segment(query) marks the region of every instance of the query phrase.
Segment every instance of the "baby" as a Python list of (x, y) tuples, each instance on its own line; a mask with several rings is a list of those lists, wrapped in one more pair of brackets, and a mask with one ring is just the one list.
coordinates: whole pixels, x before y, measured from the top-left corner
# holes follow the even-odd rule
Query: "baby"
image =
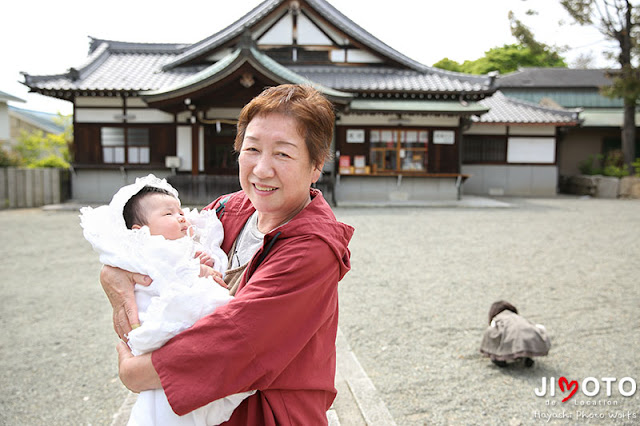
[[(163, 179), (150, 175), (120, 189), (109, 204), (95, 209), (83, 207), (80, 215), (84, 236), (99, 254), (102, 263), (147, 275), (153, 280), (150, 286), (135, 285), (135, 293), (141, 325), (130, 332), (127, 338), (133, 354), (138, 355), (155, 350), (182, 331), (192, 326), (196, 321), (232, 299), (227, 290), (213, 280), (221, 282), (227, 263), (227, 257), (220, 247), (223, 237), (222, 225), (213, 211), (196, 212), (181, 208), (177, 191)], [(228, 420), (235, 408), (254, 391), (229, 396), (211, 403), (184, 416), (177, 416), (172, 410), (163, 391), (159, 389), (140, 393), (131, 413), (128, 425), (207, 425), (218, 424)]]
[(508, 361), (523, 360), (526, 367), (532, 367), (534, 362), (531, 358), (537, 356), (546, 356), (551, 346), (549, 338), (546, 333), (546, 329), (541, 324), (535, 324), (520, 316), (516, 308), (508, 302), (502, 300), (492, 304), (489, 314), (489, 325), (484, 334), (481, 345), (480, 352), (490, 358), (492, 362), (500, 367), (505, 367)]

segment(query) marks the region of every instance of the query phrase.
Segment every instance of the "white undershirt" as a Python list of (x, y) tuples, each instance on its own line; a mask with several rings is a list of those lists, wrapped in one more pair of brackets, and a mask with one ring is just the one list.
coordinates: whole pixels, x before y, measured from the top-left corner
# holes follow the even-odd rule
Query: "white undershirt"
[(234, 269), (249, 262), (254, 255), (260, 248), (263, 244), (265, 234), (264, 234), (258, 230), (258, 215), (256, 210), (247, 221), (237, 240), (235, 250), (232, 257), (231, 269)]

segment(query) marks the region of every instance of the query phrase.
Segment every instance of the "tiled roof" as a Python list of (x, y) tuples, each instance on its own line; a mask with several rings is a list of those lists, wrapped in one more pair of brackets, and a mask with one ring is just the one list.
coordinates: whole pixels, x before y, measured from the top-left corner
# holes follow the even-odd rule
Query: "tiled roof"
[(174, 46), (174, 52), (179, 52), (182, 45), (160, 45), (118, 42), (99, 40), (96, 39), (89, 57), (81, 67), (73, 68), (66, 74), (43, 76), (35, 76), (25, 75), (25, 84), (33, 88), (43, 90), (98, 91), (120, 91), (127, 90), (136, 91), (157, 89), (180, 82), (187, 77), (202, 70), (206, 66), (194, 67), (186, 67), (164, 72), (161, 67), (174, 58), (177, 53), (171, 53), (167, 46)]
[[(406, 56), (384, 43), (351, 20), (325, 0), (307, 0), (307, 3), (326, 19), (346, 34), (369, 48), (418, 73), (434, 75), (438, 75), (443, 79), (464, 82), (474, 86), (483, 86), (490, 82), (486, 76), (477, 76), (446, 71), (424, 65)], [(237, 21), (215, 34), (192, 45), (163, 68), (167, 69), (174, 68), (206, 53), (241, 35), (249, 28), (255, 24), (279, 6), (285, 0), (266, 0)]]
[(22, 99), (5, 92), (1, 91), (0, 92), (0, 102), (6, 102), (10, 101), (19, 102), (24, 102), (26, 101)]
[(421, 72), (412, 70), (384, 67), (365, 67), (361, 66), (353, 67), (323, 66), (305, 65), (307, 66), (287, 66), (293, 71), (311, 80), (339, 90), (364, 91), (392, 91), (449, 93), (454, 92), (485, 92), (490, 90), (486, 77), (483, 81), (472, 82), (467, 80), (456, 79), (441, 73), (431, 72)]
[(166, 96), (176, 96), (182, 92), (186, 93), (208, 85), (231, 73), (245, 63), (249, 62), (258, 69), (281, 83), (310, 84), (321, 92), (335, 100), (350, 100), (352, 95), (322, 85), (308, 79), (286, 68), (252, 46), (243, 46), (210, 66), (184, 79), (176, 84), (159, 90), (140, 93), (149, 99), (153, 97), (160, 98)]
[[(178, 67), (163, 71), (163, 66), (175, 59), (176, 54), (165, 50), (144, 49), (144, 44), (103, 41), (95, 48), (84, 65), (65, 74), (44, 76), (35, 76), (25, 75), (25, 84), (34, 89), (56, 91), (156, 91), (182, 84), (213, 66)], [(489, 92), (489, 85), (451, 78), (441, 73), (424, 73), (412, 70), (384, 67), (360, 67), (310, 66), (288, 66), (288, 71), (323, 86), (341, 91), (368, 91), (458, 93)], [(271, 58), (265, 60), (275, 63)]]
[(498, 88), (546, 88), (555, 87), (564, 89), (582, 87), (597, 88), (603, 86), (611, 85), (611, 80), (607, 78), (606, 74), (609, 70), (601, 69), (580, 69), (558, 68), (524, 68), (518, 71), (498, 77), (496, 84)]
[(35, 111), (9, 106), (9, 112), (10, 114), (39, 128), (46, 132), (54, 134), (58, 134), (64, 132), (64, 126), (56, 122), (57, 114), (46, 113), (46, 112)]
[(578, 122), (577, 111), (550, 108), (507, 97), (502, 92), (498, 91), (489, 98), (486, 98), (478, 103), (488, 108), (489, 112), (479, 117), (473, 117), (474, 121), (480, 123), (495, 123), (542, 124), (555, 124), (576, 125)]
[[(163, 91), (169, 88), (187, 84), (194, 79), (201, 79), (202, 74), (216, 68), (208, 64), (188, 65), (192, 59), (209, 55), (232, 40), (239, 47), (248, 34), (249, 29), (282, 4), (284, 0), (265, 0), (251, 11), (224, 29), (209, 37), (191, 45), (159, 43), (134, 43), (92, 38), (88, 57), (84, 64), (63, 74), (39, 76), (25, 75), (25, 84), (33, 90), (52, 96), (70, 98), (70, 92), (118, 92)], [(307, 79), (319, 85), (339, 91), (433, 93), (484, 94), (493, 92), (493, 79), (487, 76), (475, 76), (441, 70), (423, 65), (407, 57), (383, 43), (344, 15), (325, 0), (306, 0), (307, 4), (330, 23), (354, 40), (382, 56), (390, 58), (395, 67), (374, 65), (370, 67), (308, 66), (290, 66), (287, 71), (278, 63), (276, 75), (290, 74), (291, 80)]]

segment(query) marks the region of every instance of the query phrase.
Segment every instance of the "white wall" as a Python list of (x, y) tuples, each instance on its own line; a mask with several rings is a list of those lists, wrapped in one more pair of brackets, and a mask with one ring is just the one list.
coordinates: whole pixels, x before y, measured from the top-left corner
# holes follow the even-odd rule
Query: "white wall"
[(0, 102), (0, 142), (5, 142), (9, 140), (10, 134), (10, 127), (9, 112), (7, 103)]

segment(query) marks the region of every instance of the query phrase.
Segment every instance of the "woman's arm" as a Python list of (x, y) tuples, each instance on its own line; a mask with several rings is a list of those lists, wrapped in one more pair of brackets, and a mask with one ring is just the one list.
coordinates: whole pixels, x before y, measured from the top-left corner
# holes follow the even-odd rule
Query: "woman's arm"
[(113, 308), (113, 316), (114, 328), (116, 332), (121, 339), (126, 340), (125, 335), (131, 331), (133, 326), (139, 326), (138, 312), (134, 292), (134, 287), (135, 283), (147, 286), (151, 284), (151, 280), (148, 276), (130, 272), (117, 268), (106, 265), (104, 265), (100, 274), (100, 281), (105, 292)]
[(119, 342), (117, 347), (119, 368), (119, 376), (122, 383), (130, 390), (137, 393), (146, 390), (157, 389), (161, 389), (161, 383), (158, 375), (151, 361), (151, 353), (144, 354), (139, 356), (133, 356), (128, 346), (123, 342)]

